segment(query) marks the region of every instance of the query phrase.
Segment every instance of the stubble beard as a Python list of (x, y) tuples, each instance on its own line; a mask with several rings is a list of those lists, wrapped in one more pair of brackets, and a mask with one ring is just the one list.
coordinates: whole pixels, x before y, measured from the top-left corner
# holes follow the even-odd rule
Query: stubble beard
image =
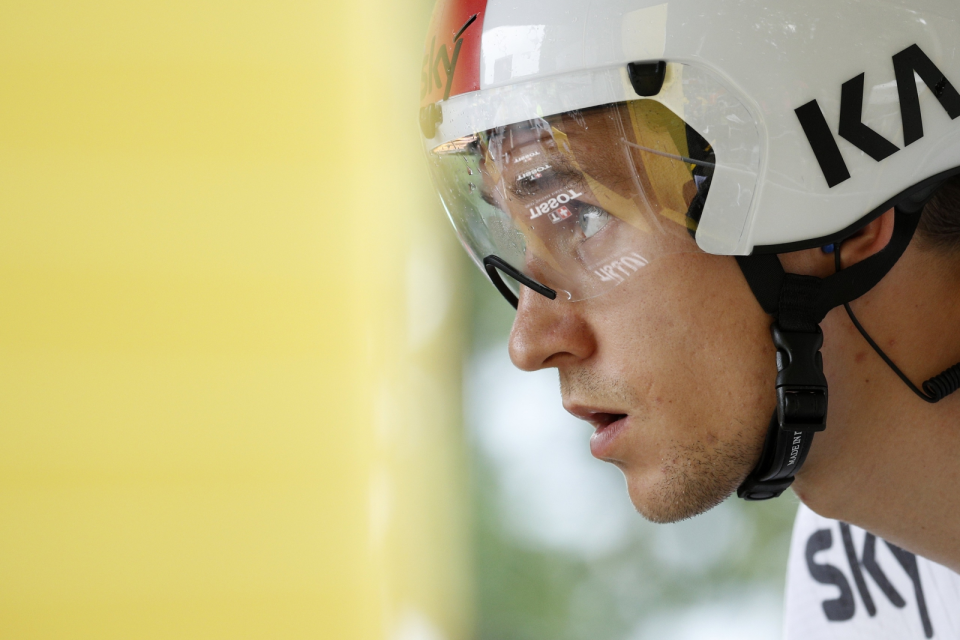
[[(637, 511), (647, 520), (657, 523), (671, 523), (695, 517), (719, 505), (737, 489), (749, 473), (754, 463), (754, 448), (747, 443), (741, 432), (733, 441), (709, 447), (700, 442), (692, 446), (675, 444), (664, 458), (660, 473), (661, 479), (641, 496), (630, 490), (631, 498)], [(628, 475), (627, 482), (629, 488), (630, 480)]]
[[(660, 477), (652, 486), (642, 490), (632, 485), (629, 470), (621, 468), (625, 476), (631, 500), (640, 515), (654, 523), (671, 523), (695, 517), (720, 504), (739, 487), (752, 469), (759, 454), (759, 444), (748, 437), (746, 426), (741, 423), (741, 427), (727, 442), (716, 442), (708, 446), (701, 442), (690, 445), (674, 441), (661, 458)], [(635, 391), (619, 380), (606, 378), (588, 369), (576, 369), (560, 372), (561, 393), (565, 396), (576, 389), (576, 397), (585, 397), (604, 402), (610, 401), (618, 406), (633, 407), (642, 406)]]

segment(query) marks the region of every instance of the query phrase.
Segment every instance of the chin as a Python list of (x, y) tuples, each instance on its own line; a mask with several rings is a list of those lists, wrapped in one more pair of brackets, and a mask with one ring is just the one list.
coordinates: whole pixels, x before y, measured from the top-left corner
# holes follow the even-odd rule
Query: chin
[(692, 518), (705, 512), (720, 504), (735, 490), (727, 488), (715, 490), (711, 487), (696, 486), (684, 490), (671, 483), (663, 483), (651, 488), (637, 489), (629, 488), (630, 499), (638, 513), (647, 520), (659, 524), (668, 524)]
[(625, 476), (631, 501), (640, 515), (653, 523), (673, 523), (700, 515), (718, 505), (735, 492), (751, 470), (755, 462), (754, 457), (745, 448), (737, 446), (720, 446), (708, 449), (699, 444), (692, 447), (677, 447), (673, 454), (665, 457), (666, 462), (656, 469), (634, 469), (627, 465), (620, 466)]

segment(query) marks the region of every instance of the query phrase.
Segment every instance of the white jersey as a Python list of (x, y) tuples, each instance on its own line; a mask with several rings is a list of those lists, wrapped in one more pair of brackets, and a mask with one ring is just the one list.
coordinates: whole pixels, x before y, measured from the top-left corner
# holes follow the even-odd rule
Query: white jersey
[(960, 639), (960, 575), (943, 566), (903, 550), (856, 527), (822, 517), (801, 505), (794, 527), (787, 574), (784, 640), (908, 640), (929, 638)]

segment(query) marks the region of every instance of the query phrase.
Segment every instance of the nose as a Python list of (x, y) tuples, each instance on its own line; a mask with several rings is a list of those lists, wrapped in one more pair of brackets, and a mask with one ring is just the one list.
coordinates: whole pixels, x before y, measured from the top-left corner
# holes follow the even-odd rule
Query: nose
[(586, 316), (585, 302), (572, 303), (561, 300), (564, 295), (562, 291), (556, 300), (551, 300), (525, 287), (521, 287), (518, 307), (509, 340), (509, 354), (514, 365), (524, 371), (533, 371), (551, 367), (559, 367), (566, 363), (588, 359), (596, 350), (596, 340)]

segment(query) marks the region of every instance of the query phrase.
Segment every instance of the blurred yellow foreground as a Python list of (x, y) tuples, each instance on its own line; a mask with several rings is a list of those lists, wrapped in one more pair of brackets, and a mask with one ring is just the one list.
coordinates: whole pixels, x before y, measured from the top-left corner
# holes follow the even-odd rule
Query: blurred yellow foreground
[(416, 129), (420, 55), (431, 1), (293, 2), (246, 1), (0, 2), (0, 576), (0, 639), (210, 638), (454, 640), (468, 637), (472, 625), (459, 420), (460, 318), (453, 239), (425, 182)]

